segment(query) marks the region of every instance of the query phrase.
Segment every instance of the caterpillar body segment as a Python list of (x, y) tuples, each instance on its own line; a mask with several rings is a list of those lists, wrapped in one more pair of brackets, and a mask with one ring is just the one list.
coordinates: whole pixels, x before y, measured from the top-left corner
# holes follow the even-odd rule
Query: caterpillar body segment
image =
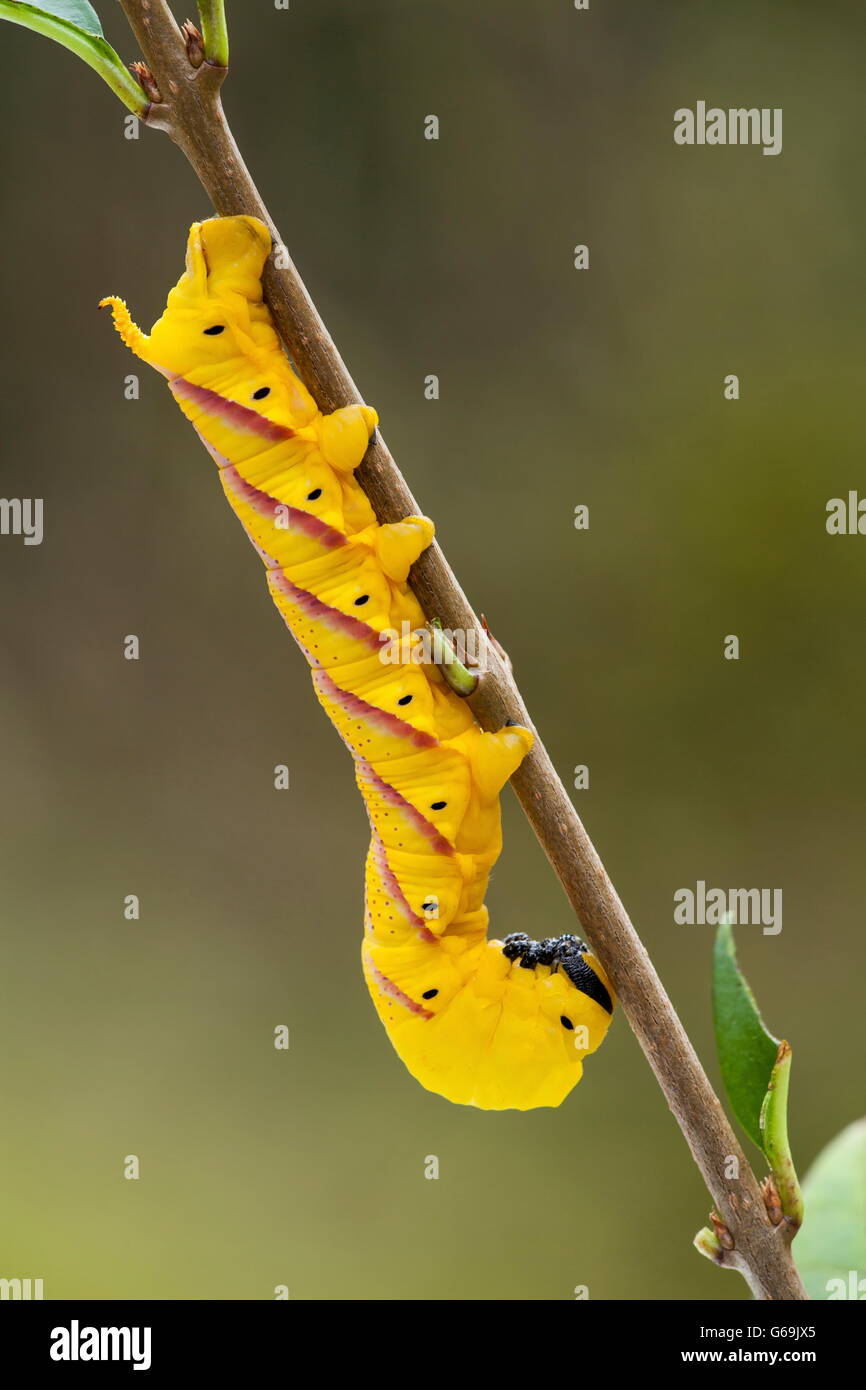
[(262, 294), (261, 274), (272, 244), (264, 224), (247, 216), (196, 223), (189, 233), (185, 270), (149, 336), (137, 328), (121, 300), (104, 300), (127, 347), (166, 377), (170, 390), (215, 461), (226, 497), (263, 562), (271, 596), (311, 667), (315, 694), (354, 758), (356, 780), (367, 807), (372, 837), (367, 859), (363, 970), (372, 999), (399, 1056), (422, 1085), (454, 1102), (495, 1109), (557, 1106), (581, 1077), (583, 1060), (604, 1038), (615, 1002), (610, 983), (584, 943), (571, 936), (538, 942), (525, 935), (489, 941), (485, 895), (488, 877), (501, 849), (499, 793), (533, 743), (530, 731), (517, 725), (485, 733), (434, 664), (388, 650), (389, 633), (423, 629), (425, 618), (406, 580), (411, 566), (433, 538), (433, 523), (420, 516), (381, 526), (354, 475), (378, 421), (374, 410), (355, 404), (323, 416), (285, 357)]

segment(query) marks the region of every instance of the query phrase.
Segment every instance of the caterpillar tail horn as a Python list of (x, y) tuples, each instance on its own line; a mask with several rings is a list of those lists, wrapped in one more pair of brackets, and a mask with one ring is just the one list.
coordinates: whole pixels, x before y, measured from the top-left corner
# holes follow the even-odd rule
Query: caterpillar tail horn
[(133, 320), (125, 303), (122, 299), (110, 295), (99, 302), (99, 309), (107, 307), (111, 309), (114, 326), (125, 345), (138, 357), (147, 360), (149, 339)]

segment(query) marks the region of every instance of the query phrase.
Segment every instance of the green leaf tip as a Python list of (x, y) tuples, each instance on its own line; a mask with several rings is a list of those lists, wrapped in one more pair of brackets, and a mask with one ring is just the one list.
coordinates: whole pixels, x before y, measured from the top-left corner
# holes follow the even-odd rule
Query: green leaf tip
[(745, 1131), (758, 1148), (765, 1152), (761, 1115), (779, 1049), (779, 1042), (765, 1027), (750, 987), (740, 971), (736, 958), (732, 928), (729, 923), (721, 923), (716, 936), (713, 967), (713, 1009), (718, 1056), (724, 1084), (733, 1112)]
[(149, 104), (148, 99), (140, 85), (126, 68), (113, 48), (105, 41), (98, 15), (85, 0), (44, 0), (39, 4), (21, 3), (17, 0), (0, 0), (0, 18), (29, 29), (59, 43), (80, 58), (98, 73), (125, 105), (138, 116), (145, 116)]

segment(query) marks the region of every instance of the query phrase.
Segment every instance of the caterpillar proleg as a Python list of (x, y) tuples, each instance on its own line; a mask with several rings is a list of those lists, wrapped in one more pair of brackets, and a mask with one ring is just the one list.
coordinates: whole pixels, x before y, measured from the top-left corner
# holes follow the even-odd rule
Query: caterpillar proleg
[(383, 661), (383, 634), (424, 626), (424, 615), (407, 582), (409, 568), (433, 538), (433, 523), (419, 515), (381, 526), (354, 475), (378, 418), (371, 408), (354, 404), (324, 416), (289, 365), (262, 297), (261, 274), (272, 243), (263, 222), (236, 216), (192, 225), (184, 271), (149, 337), (135, 326), (122, 300), (106, 299), (126, 346), (167, 377), (170, 390), (214, 459), (225, 495), (264, 562), (272, 598), (310, 665), (315, 693), (351, 753), (370, 822), (362, 964), (371, 997), (399, 1056), (420, 1084), (454, 1102), (492, 1109), (557, 1106), (581, 1077), (583, 1058), (601, 1045), (615, 1002), (610, 982), (584, 943), (571, 935), (537, 941), (524, 933), (489, 941), (484, 900), (488, 878), (501, 849), (499, 792), (532, 745), (531, 731), (516, 725), (485, 733), (433, 663)]

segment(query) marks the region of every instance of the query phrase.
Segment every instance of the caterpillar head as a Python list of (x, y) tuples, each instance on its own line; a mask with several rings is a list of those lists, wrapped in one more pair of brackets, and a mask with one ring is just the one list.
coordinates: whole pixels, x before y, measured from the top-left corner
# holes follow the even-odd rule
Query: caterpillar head
[(123, 301), (112, 296), (101, 301), (100, 307), (111, 306), (115, 326), (124, 342), (135, 354), (169, 378), (218, 374), (221, 368), (236, 369), (239, 362), (270, 382), (275, 376), (299, 398), (290, 402), (290, 408), (309, 413), (310, 401), (303, 387), (292, 377), (262, 297), (261, 275), (271, 248), (271, 236), (265, 224), (252, 216), (213, 219), (192, 225), (187, 243), (185, 271), (168, 296), (166, 309), (147, 336), (134, 322)]
[(440, 941), (392, 946), (365, 939), (362, 956), (368, 988), (394, 1047), (413, 1076), (427, 1088), (452, 1102), (494, 1110), (558, 1106), (581, 1078), (584, 1058), (599, 1047), (609, 1027), (615, 999), (609, 980), (584, 943), (570, 936), (536, 942), (525, 936), (485, 942), (453, 934), (453, 927)]

